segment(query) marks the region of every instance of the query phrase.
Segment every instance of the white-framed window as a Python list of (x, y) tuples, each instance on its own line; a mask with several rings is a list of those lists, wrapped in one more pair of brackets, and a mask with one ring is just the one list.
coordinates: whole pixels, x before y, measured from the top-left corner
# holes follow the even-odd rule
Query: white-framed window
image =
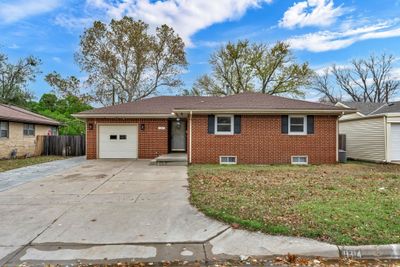
[(307, 133), (307, 116), (297, 115), (293, 115), (289, 116), (289, 134), (294, 135), (306, 135)]
[(291, 164), (298, 165), (307, 165), (308, 163), (308, 156), (292, 156), (291, 159)]
[(23, 127), (23, 135), (26, 136), (35, 136), (35, 125), (33, 124), (24, 124)]
[(0, 138), (8, 138), (9, 136), (9, 122), (4, 121), (0, 121)]
[(54, 126), (51, 126), (50, 128), (50, 132), (52, 136), (54, 136), (58, 135), (58, 127)]
[(220, 164), (237, 164), (237, 156), (220, 156), (219, 158)]
[(232, 135), (234, 132), (234, 116), (232, 115), (216, 115), (215, 118), (215, 134), (228, 135)]

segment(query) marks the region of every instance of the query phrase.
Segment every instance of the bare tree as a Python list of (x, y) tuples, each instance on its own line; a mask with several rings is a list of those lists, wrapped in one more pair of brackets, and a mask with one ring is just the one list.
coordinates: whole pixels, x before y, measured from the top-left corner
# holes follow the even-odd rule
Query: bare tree
[(149, 33), (149, 25), (141, 21), (135, 21), (129, 17), (125, 17), (120, 20), (113, 20), (107, 25), (99, 21), (94, 22), (93, 26), (86, 30), (81, 38), (80, 50), (76, 55), (77, 61), (83, 70), (89, 74), (88, 83), (94, 90), (94, 95), (97, 100), (105, 105), (117, 103), (135, 101), (156, 93), (159, 87), (178, 88), (182, 83), (178, 76), (187, 65), (183, 41), (170, 27), (163, 25), (157, 28), (154, 34)]
[[(342, 94), (353, 101), (358, 102), (372, 102), (376, 103), (387, 102), (400, 90), (400, 81), (393, 79), (392, 70), (394, 59), (393, 55), (382, 54), (381, 56), (372, 55), (366, 59), (358, 59), (352, 60), (349, 67), (339, 67), (334, 65), (324, 73), (316, 76), (312, 87), (319, 92), (327, 99), (331, 102), (336, 102), (342, 98)], [(333, 77), (334, 83), (329, 80), (331, 75)]]
[(328, 68), (322, 71), (324, 72), (315, 76), (312, 84), (312, 88), (324, 96), (319, 100), (322, 102), (328, 102), (335, 103), (342, 100), (342, 96), (340, 92), (339, 91), (339, 95), (336, 95), (335, 90), (331, 85), (330, 78), (330, 69)]

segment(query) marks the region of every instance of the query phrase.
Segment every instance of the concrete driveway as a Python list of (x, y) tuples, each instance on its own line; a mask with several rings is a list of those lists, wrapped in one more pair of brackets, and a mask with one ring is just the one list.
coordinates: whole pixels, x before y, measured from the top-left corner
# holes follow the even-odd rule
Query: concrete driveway
[[(52, 262), (69, 261), (77, 259), (93, 261), (106, 259), (137, 259), (150, 261), (178, 259), (185, 260), (205, 260), (216, 255), (225, 255), (238, 256), (242, 253), (250, 254), (252, 249), (258, 253), (270, 255), (293, 251), (302, 254), (311, 254), (311, 249), (318, 247), (322, 255), (335, 256), (337, 252), (337, 247), (306, 239), (292, 239), (284, 237), (271, 237), (239, 230), (233, 230), (228, 226), (206, 217), (189, 204), (188, 194), (187, 168), (183, 166), (149, 166), (149, 161), (113, 160), (89, 161), (56, 174), (31, 181), (0, 193), (0, 264), (7, 262), (11, 265), (23, 262)], [(237, 245), (248, 243), (244, 249)]]

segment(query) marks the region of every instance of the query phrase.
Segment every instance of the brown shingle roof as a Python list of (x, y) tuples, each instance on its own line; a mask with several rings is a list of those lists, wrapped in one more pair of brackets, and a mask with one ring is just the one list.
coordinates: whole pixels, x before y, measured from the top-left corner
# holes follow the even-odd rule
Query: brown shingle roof
[(223, 97), (207, 96), (209, 97), (191, 96), (164, 96), (154, 97), (135, 102), (128, 103), (85, 111), (78, 114), (81, 118), (85, 115), (99, 115), (103, 114), (107, 115), (118, 114), (170, 114), (174, 111), (185, 110), (191, 110), (195, 111), (204, 110), (252, 110), (256, 111), (267, 110), (313, 110), (336, 111), (344, 110), (341, 108), (325, 104), (288, 98), (257, 93), (244, 93)]
[(134, 102), (126, 103), (118, 105), (94, 109), (81, 112), (78, 114), (171, 114), (176, 107), (184, 106), (188, 104), (199, 104), (200, 102), (214, 97), (187, 96), (186, 96), (161, 96), (149, 98)]
[(24, 122), (37, 124), (50, 125), (60, 125), (60, 123), (59, 122), (38, 114), (29, 111), (15, 106), (3, 104), (0, 104), (0, 120), (11, 121), (20, 122)]
[(258, 93), (244, 93), (223, 97), (217, 97), (211, 98), (206, 101), (201, 101), (201, 103), (188, 103), (176, 108), (176, 109), (201, 110), (255, 110), (255, 111), (260, 110), (343, 110), (343, 108), (339, 108), (331, 105), (283, 97)]

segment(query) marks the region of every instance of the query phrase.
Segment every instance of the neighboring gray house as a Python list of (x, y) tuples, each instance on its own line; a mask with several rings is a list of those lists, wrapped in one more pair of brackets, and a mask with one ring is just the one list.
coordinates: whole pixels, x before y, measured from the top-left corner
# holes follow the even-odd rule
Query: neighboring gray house
[(353, 108), (357, 109), (357, 113), (342, 116), (339, 121), (339, 134), (346, 134), (346, 143), (347, 157), (355, 159), (366, 160), (380, 162), (400, 162), (400, 101), (389, 103), (370, 103), (348, 102), (338, 102), (336, 106), (348, 108)]

